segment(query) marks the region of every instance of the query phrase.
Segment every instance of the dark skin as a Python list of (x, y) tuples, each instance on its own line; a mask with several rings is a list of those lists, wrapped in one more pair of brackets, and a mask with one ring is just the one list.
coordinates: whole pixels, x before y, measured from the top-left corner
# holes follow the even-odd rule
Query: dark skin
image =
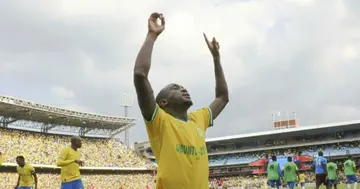
[[(71, 136), (71, 148), (73, 148), (76, 152), (77, 150), (78, 149), (82, 147), (82, 143), (81, 138), (77, 136), (73, 136), (72, 138)], [(83, 166), (84, 164), (84, 162), (80, 160), (75, 160), (75, 163), (80, 164), (78, 165)]]
[[(151, 57), (154, 44), (158, 37), (165, 29), (165, 17), (160, 13), (152, 13), (148, 21), (148, 33), (144, 43), (137, 57), (134, 68), (134, 83), (137, 94), (139, 106), (143, 116), (146, 120), (150, 120), (155, 109), (157, 102), (164, 111), (177, 118), (186, 121), (188, 118), (188, 110), (192, 105), (191, 97), (188, 92), (183, 86), (176, 84), (170, 84), (161, 90), (157, 98), (155, 99), (153, 90), (149, 81), (148, 76), (151, 65)], [(211, 43), (204, 33), (205, 41), (212, 55), (214, 64), (216, 86), (215, 89), (215, 98), (209, 107), (212, 111), (213, 119), (215, 119), (225, 107), (229, 100), (228, 89), (220, 61), (219, 44), (214, 37)], [(159, 18), (162, 24), (156, 23)]]
[[(25, 165), (26, 164), (24, 159), (20, 158), (16, 158), (16, 160), (17, 164), (21, 167), (24, 167)], [(37, 185), (38, 181), (37, 176), (35, 172), (36, 171), (32, 172), (32, 176), (34, 177), (34, 182), (35, 186), (34, 189), (37, 189)], [(17, 186), (16, 184), (15, 189), (17, 189), (19, 187), (20, 181), (20, 174), (18, 177)]]

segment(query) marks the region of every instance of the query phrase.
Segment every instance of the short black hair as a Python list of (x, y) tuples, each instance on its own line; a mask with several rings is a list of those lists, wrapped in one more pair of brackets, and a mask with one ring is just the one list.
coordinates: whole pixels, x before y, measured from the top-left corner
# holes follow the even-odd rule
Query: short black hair
[(319, 156), (323, 156), (323, 152), (321, 151), (319, 151), (318, 154)]
[(273, 161), (276, 161), (277, 157), (274, 155), (271, 157)]
[(289, 163), (290, 162), (292, 161), (292, 157), (289, 156), (287, 159)]
[(19, 159), (24, 161), (25, 160), (24, 156), (20, 155), (21, 156), (17, 156), (16, 159)]
[(160, 102), (160, 100), (166, 99), (168, 95), (168, 92), (166, 88), (163, 89), (157, 94), (156, 99), (155, 98), (157, 104), (161, 103)]

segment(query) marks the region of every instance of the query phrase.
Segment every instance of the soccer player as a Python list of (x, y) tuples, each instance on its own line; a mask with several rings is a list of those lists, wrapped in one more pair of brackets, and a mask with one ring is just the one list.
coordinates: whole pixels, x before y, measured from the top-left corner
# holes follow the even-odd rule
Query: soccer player
[(326, 168), (327, 160), (324, 156), (323, 158), (323, 152), (321, 151), (318, 152), (318, 157), (315, 158), (313, 164), (315, 171), (315, 175), (316, 189), (320, 189), (319, 188), (323, 183), (326, 187), (327, 186), (326, 177), (327, 177), (326, 172)]
[(294, 157), (294, 163), (297, 165), (298, 169), (301, 169), (301, 157), (302, 153), (300, 150), (297, 155), (297, 156)]
[(57, 166), (61, 167), (61, 189), (84, 189), (84, 187), (81, 178), (79, 167), (84, 165), (84, 162), (80, 160), (80, 153), (78, 149), (82, 147), (81, 137), (74, 136), (72, 137), (71, 138), (71, 146), (65, 148), (61, 151), (60, 156), (57, 161)]
[(354, 161), (352, 160), (352, 156), (350, 155), (349, 154), (348, 158), (349, 159), (344, 162), (344, 172), (346, 177), (347, 189), (350, 189), (352, 184), (354, 185), (354, 189), (357, 189), (357, 184), (356, 169), (356, 165)]
[(267, 167), (269, 163), (269, 158), (268, 154), (265, 154), (264, 164), (265, 172), (266, 174), (267, 170)]
[[(204, 33), (205, 41), (212, 55), (214, 65), (216, 86), (215, 91), (215, 99), (209, 106), (188, 114), (188, 110), (193, 104), (190, 96), (187, 90), (181, 85), (172, 83), (163, 88), (155, 99), (148, 77), (151, 64), (151, 57), (154, 44), (158, 37), (165, 30), (165, 19), (163, 15), (159, 13), (152, 13), (148, 21), (148, 32), (144, 43), (137, 57), (134, 68), (134, 83), (136, 90), (140, 109), (144, 118), (150, 143), (158, 164), (158, 171), (156, 179), (156, 188), (197, 189), (208, 189), (209, 164), (205, 140), (205, 133), (207, 129), (213, 125), (213, 121), (225, 107), (229, 100), (227, 84), (224, 75), (220, 61), (219, 44), (214, 38), (210, 43)], [(161, 19), (161, 24), (157, 24), (157, 19)]]
[(301, 189), (305, 189), (305, 181), (306, 177), (304, 173), (300, 173), (299, 176), (299, 182)]
[(17, 168), (17, 172), (19, 175), (16, 187), (14, 188), (17, 189), (33, 189), (34, 184), (35, 185), (34, 189), (37, 189), (37, 182), (38, 184), (37, 176), (33, 167), (25, 162), (25, 158), (22, 156), (17, 156), (16, 159), (17, 164), (18, 164)]
[(328, 164), (327, 162), (326, 168), (327, 174), (327, 188), (330, 189), (334, 186), (334, 189), (337, 189), (338, 179), (338, 168), (337, 164), (333, 162), (330, 159)]
[(267, 171), (268, 185), (270, 185), (272, 189), (278, 188), (278, 189), (281, 188), (281, 184), (282, 174), (280, 166), (278, 162), (277, 163), (277, 158), (276, 156), (272, 156), (272, 162), (268, 164)]
[(288, 185), (290, 189), (294, 189), (298, 180), (300, 180), (299, 177), (298, 168), (296, 164), (292, 162), (292, 157), (288, 157), (287, 159), (288, 161), (285, 165), (283, 170), (284, 172), (284, 179), (287, 184)]
[(2, 153), (0, 151), (0, 168), (2, 166), (3, 158), (2, 157)]

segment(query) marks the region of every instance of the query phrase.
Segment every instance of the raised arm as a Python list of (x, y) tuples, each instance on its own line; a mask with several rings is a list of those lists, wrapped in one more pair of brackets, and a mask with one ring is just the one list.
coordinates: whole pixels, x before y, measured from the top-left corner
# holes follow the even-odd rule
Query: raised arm
[(20, 179), (20, 175), (18, 175), (17, 183), (15, 187), (13, 188), (17, 189), (19, 187)]
[(37, 188), (38, 184), (38, 179), (36, 174), (35, 169), (34, 170), (33, 168), (32, 175), (34, 179), (35, 188), (33, 189), (37, 189), (38, 187)]
[[(152, 13), (148, 21), (148, 33), (146, 37), (145, 41), (142, 47), (137, 56), (134, 68), (134, 83), (136, 90), (138, 101), (139, 106), (141, 110), (143, 116), (147, 121), (151, 120), (152, 115), (155, 109), (156, 103), (151, 85), (148, 79), (148, 75), (151, 65), (151, 57), (154, 44), (157, 38), (165, 28), (165, 19), (162, 14), (158, 13)], [(157, 19), (161, 19), (161, 25), (157, 24)]]
[(220, 56), (219, 49), (220, 48), (219, 44), (214, 37), (211, 43), (207, 38), (205, 34), (204, 33), (204, 37), (210, 51), (213, 57), (215, 76), (216, 85), (215, 90), (215, 97), (214, 101), (210, 104), (209, 108), (211, 109), (213, 119), (215, 119), (221, 112), (225, 107), (229, 101), (228, 87), (227, 84), (221, 64), (220, 60)]

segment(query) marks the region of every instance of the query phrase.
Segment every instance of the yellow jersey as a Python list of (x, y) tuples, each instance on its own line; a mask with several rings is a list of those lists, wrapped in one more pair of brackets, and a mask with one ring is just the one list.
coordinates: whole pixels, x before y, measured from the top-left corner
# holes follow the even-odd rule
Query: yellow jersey
[(34, 181), (33, 174), (35, 173), (35, 169), (30, 165), (29, 164), (25, 164), (24, 167), (20, 167), (20, 166), (17, 167), (17, 171), (20, 177), (19, 187), (33, 187), (34, 183)]
[(302, 172), (302, 174), (299, 174), (299, 183), (305, 183), (305, 176)]
[(79, 165), (76, 162), (75, 164), (75, 160), (80, 160), (80, 154), (79, 150), (75, 151), (74, 149), (70, 147), (65, 147), (61, 152), (57, 162), (57, 165), (61, 167), (61, 181), (65, 183), (67, 182), (71, 182), (76, 180), (80, 180), (81, 178)]
[(191, 113), (188, 117), (188, 121), (186, 122), (179, 120), (167, 113), (156, 105), (151, 121), (145, 121), (146, 127), (152, 150), (153, 151), (158, 165), (156, 183), (156, 189), (209, 189), (208, 183), (209, 169), (208, 156), (205, 141), (205, 133), (208, 127), (212, 126), (213, 122), (212, 114), (210, 108), (204, 108)]

